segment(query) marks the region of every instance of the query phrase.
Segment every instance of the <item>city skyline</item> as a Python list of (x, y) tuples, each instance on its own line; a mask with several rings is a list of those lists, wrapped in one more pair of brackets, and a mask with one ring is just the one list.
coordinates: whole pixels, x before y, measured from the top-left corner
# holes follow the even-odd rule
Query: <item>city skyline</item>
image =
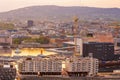
[(29, 0), (30, 1), (26, 0), (3, 0), (5, 1), (0, 0), (1, 1), (0, 6), (0, 12), (2, 12), (16, 9), (30, 6), (34, 6), (38, 5), (36, 6), (43, 5), (50, 5), (65, 6), (83, 6), (94, 7), (109, 8), (116, 8), (114, 7), (120, 8), (120, 4), (119, 6), (120, 0), (114, 0), (114, 3), (113, 0), (103, 0), (105, 1), (99, 0), (51, 0), (53, 1), (47, 0), (35, 0), (37, 1)]

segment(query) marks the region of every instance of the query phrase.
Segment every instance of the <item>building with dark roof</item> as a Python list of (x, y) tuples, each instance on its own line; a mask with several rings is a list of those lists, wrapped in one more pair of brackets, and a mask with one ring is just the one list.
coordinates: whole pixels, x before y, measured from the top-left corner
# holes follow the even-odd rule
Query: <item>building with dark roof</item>
[(109, 43), (106, 42), (86, 42), (88, 43), (84, 43), (83, 46), (83, 57), (89, 56), (89, 52), (90, 54), (91, 52), (93, 57), (103, 61), (109, 61), (110, 59), (110, 61), (113, 60), (114, 60), (114, 44), (112, 43), (107, 42)]

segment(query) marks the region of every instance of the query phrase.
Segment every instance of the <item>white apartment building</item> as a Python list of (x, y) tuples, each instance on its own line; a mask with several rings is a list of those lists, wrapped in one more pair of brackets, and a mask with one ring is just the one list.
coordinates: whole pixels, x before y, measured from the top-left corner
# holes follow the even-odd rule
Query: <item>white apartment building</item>
[(88, 76), (93, 76), (97, 74), (98, 72), (98, 65), (99, 67), (98, 59), (87, 57), (83, 58), (70, 58), (66, 59), (65, 63), (66, 71), (71, 72), (88, 72)]
[(62, 70), (62, 61), (57, 59), (43, 58), (37, 58), (29, 60), (24, 60), (20, 63), (19, 64), (19, 71), (22, 72), (61, 72)]

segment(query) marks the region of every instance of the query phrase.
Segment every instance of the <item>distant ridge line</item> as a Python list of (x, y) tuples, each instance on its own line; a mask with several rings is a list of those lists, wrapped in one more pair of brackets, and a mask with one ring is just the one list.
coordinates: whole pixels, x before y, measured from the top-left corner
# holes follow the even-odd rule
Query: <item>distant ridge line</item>
[(64, 19), (69, 18), (75, 15), (82, 19), (93, 19), (100, 18), (113, 19), (120, 20), (120, 8), (100, 8), (92, 7), (76, 6), (63, 6), (49, 5), (45, 5), (43, 6), (31, 6), (17, 9), (5, 12), (1, 12), (0, 14), (0, 18), (3, 19), (3, 18), (18, 19), (22, 19), (27, 18), (25, 19), (29, 18), (27, 19), (32, 18), (30, 19), (43, 18), (41, 19), (45, 18), (52, 19), (54, 18), (59, 19), (57, 18), (62, 19)]

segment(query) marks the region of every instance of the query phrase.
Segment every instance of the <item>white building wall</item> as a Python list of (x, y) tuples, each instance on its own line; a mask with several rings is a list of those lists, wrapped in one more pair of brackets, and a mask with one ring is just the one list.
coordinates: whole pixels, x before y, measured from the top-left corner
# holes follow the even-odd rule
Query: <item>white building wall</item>
[(72, 59), (68, 58), (70, 59), (66, 59), (65, 66), (66, 66), (66, 70), (69, 72), (88, 72), (90, 76), (91, 75), (96, 75), (97, 72), (98, 74), (98, 67), (99, 63), (98, 65), (98, 59), (90, 58), (86, 57), (88, 58), (82, 58)]
[(81, 38), (77, 38), (77, 50), (80, 54), (80, 56), (82, 56), (83, 50), (83, 42)]
[(25, 72), (61, 72), (62, 70), (62, 61), (61, 60), (49, 59), (41, 59), (39, 60), (26, 60), (21, 63), (22, 65), (20, 71)]

